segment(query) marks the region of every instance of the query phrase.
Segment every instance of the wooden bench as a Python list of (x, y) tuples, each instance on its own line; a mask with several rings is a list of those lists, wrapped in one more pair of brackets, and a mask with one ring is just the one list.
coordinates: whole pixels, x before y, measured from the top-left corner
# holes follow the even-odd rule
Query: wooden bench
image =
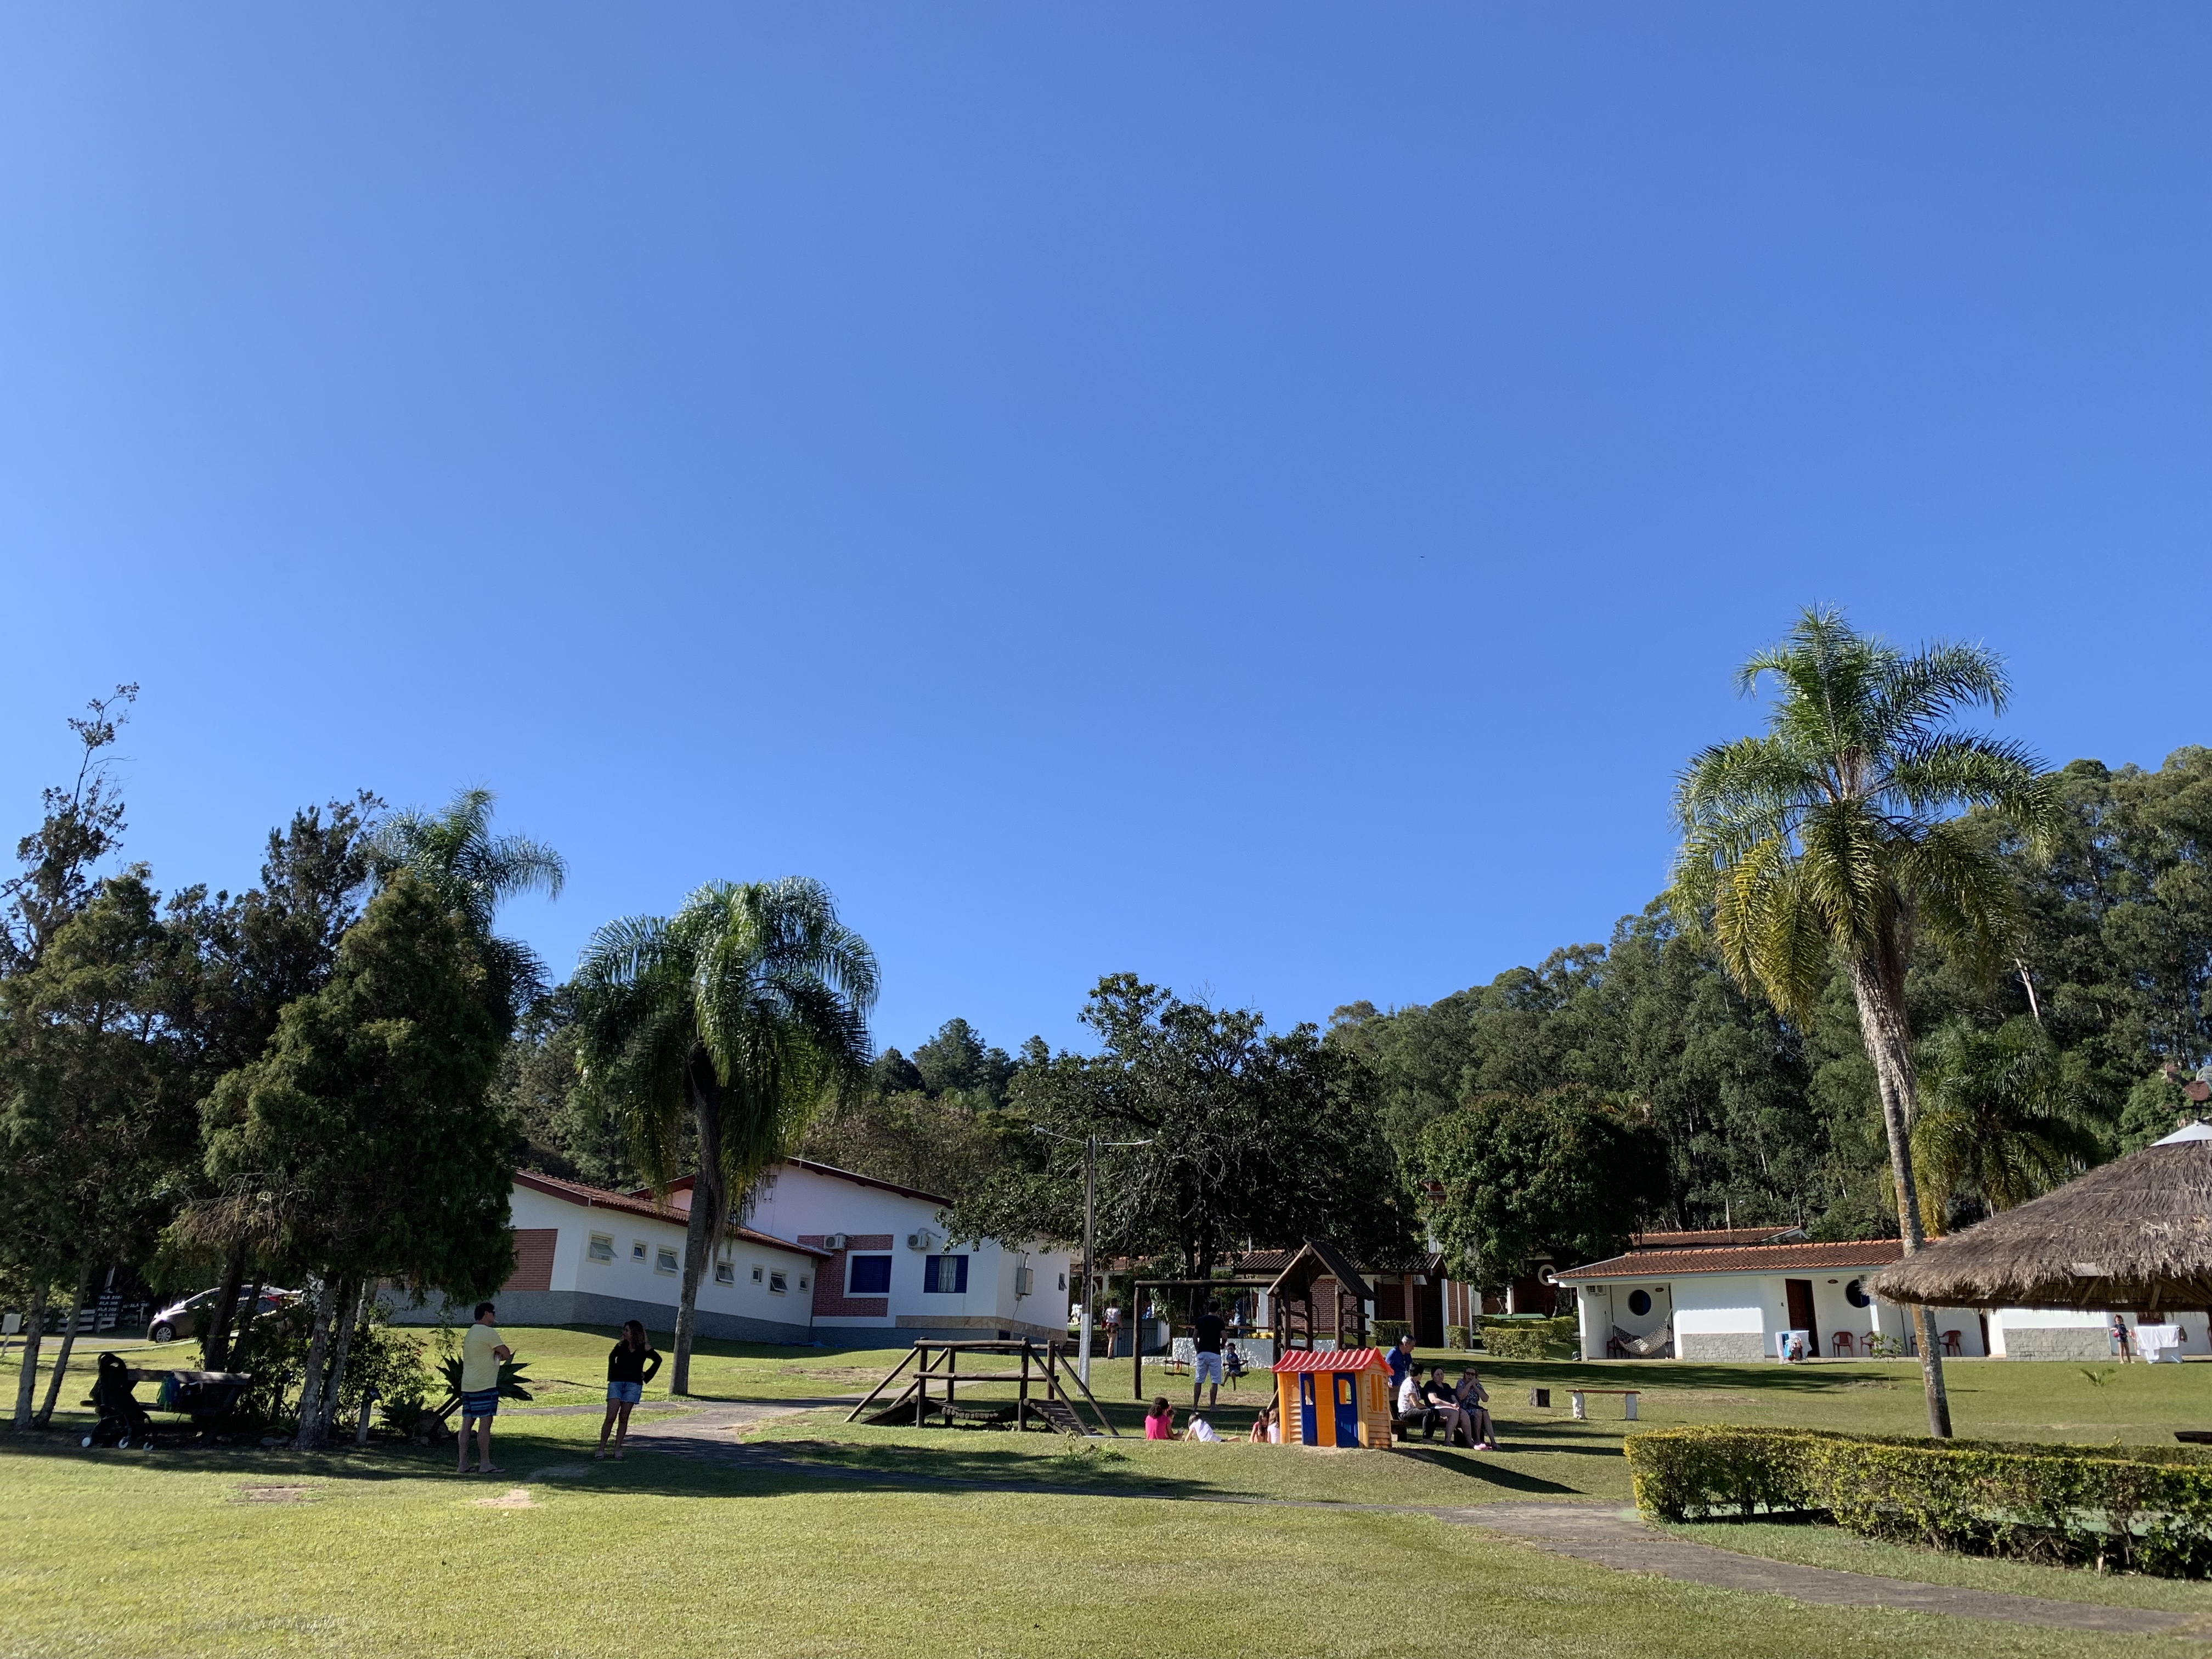
[(1571, 1417), (1577, 1420), (1588, 1420), (1585, 1395), (1595, 1394), (1618, 1395), (1624, 1398), (1624, 1420), (1638, 1420), (1638, 1401), (1640, 1390), (1627, 1389), (1577, 1389), (1571, 1391)]

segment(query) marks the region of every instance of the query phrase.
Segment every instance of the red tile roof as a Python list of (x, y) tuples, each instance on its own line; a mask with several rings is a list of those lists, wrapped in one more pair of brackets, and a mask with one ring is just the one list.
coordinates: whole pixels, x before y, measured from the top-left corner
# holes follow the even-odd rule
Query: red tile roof
[(1901, 1243), (1893, 1238), (1827, 1243), (1794, 1243), (1658, 1250), (1638, 1250), (1554, 1274), (1562, 1282), (1602, 1279), (1651, 1279), (1696, 1274), (1814, 1271), (1885, 1267), (1902, 1259)]
[(1765, 1226), (1643, 1232), (1632, 1238), (1631, 1251), (1739, 1245), (1755, 1245), (1802, 1238), (1803, 1229), (1796, 1225)]
[(1388, 1360), (1381, 1351), (1370, 1347), (1348, 1350), (1291, 1350), (1282, 1354), (1273, 1366), (1273, 1370), (1293, 1372), (1327, 1372), (1359, 1370), (1372, 1368), (1388, 1369)]
[[(814, 1173), (885, 1191), (912, 1199), (930, 1202), (942, 1208), (951, 1208), (955, 1201), (948, 1197), (907, 1187), (811, 1160), (793, 1157), (783, 1160), (784, 1164)], [(690, 1190), (695, 1181), (695, 1176), (686, 1176), (671, 1182), (671, 1192)]]
[[(688, 1212), (653, 1202), (648, 1190), (645, 1196), (614, 1192), (532, 1171), (517, 1171), (514, 1178), (516, 1184), (563, 1200), (587, 1207), (612, 1210), (681, 1226), (688, 1224)], [(832, 1253), (744, 1227), (726, 1230), (725, 1237), (828, 1261)]]

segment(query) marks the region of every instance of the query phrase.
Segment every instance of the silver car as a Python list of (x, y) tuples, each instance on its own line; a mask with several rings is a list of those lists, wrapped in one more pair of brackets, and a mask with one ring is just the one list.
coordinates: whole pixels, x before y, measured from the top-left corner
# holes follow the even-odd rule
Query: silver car
[[(155, 1343), (165, 1343), (199, 1333), (202, 1319), (212, 1314), (221, 1287), (212, 1287), (157, 1310), (149, 1322), (148, 1335)], [(296, 1292), (271, 1287), (263, 1291), (256, 1307), (257, 1316), (274, 1311), (296, 1297)], [(239, 1307), (242, 1312), (250, 1291), (239, 1292)]]

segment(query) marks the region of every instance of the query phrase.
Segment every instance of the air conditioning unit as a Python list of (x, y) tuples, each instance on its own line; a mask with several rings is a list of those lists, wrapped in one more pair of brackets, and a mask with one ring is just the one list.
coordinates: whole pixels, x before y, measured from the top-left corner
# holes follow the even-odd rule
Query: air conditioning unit
[(927, 1230), (924, 1229), (908, 1234), (906, 1238), (906, 1247), (913, 1251), (926, 1252), (933, 1249), (935, 1243), (934, 1236)]
[(843, 1233), (833, 1233), (824, 1237), (821, 1245), (824, 1249), (833, 1252), (842, 1251), (847, 1249), (849, 1242), (849, 1236)]

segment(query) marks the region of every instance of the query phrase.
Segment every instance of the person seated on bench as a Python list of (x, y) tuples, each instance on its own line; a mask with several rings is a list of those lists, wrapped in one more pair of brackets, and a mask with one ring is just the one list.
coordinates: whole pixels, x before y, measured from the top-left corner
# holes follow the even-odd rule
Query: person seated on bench
[(1418, 1427), (1425, 1440), (1432, 1440), (1439, 1415), (1427, 1400), (1417, 1371), (1409, 1367), (1397, 1390), (1393, 1431), (1408, 1440)]
[(1194, 1411), (1188, 1428), (1182, 1437), (1187, 1441), (1220, 1444), (1221, 1437), (1203, 1412)]
[(1168, 1397), (1157, 1396), (1145, 1420), (1145, 1437), (1148, 1440), (1170, 1440), (1176, 1437), (1173, 1425), (1174, 1409)]
[(1474, 1449), (1496, 1451), (1498, 1448), (1493, 1419), (1487, 1407), (1488, 1395), (1472, 1366), (1463, 1369), (1462, 1376), (1455, 1394), (1462, 1409), (1469, 1416), (1474, 1433)]
[(1464, 1437), (1471, 1447), (1474, 1438), (1472, 1421), (1449, 1383), (1446, 1380), (1443, 1366), (1433, 1366), (1421, 1390), (1425, 1402), (1444, 1430), (1446, 1445), (1453, 1445)]

